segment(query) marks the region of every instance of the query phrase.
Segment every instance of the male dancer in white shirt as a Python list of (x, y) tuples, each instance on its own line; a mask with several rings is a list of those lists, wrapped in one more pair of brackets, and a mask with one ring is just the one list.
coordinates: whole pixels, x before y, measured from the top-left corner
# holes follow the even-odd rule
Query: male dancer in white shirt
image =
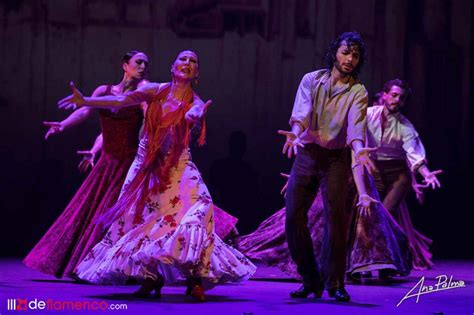
[[(350, 297), (344, 286), (344, 281), (346, 266), (347, 228), (347, 178), (350, 167), (350, 150), (352, 149), (357, 163), (369, 169), (373, 167), (369, 157), (369, 152), (375, 150), (364, 147), (366, 132), (367, 93), (364, 86), (357, 80), (357, 76), (365, 60), (365, 45), (360, 35), (354, 31), (341, 34), (329, 47), (326, 60), (327, 68), (311, 72), (304, 75), (297, 92), (290, 121), (291, 131), (278, 131), (287, 138), (282, 152), (290, 157), (296, 155), (289, 180), (286, 196), (286, 217), (285, 228), (289, 251), (303, 280), (303, 285), (297, 290), (290, 293), (292, 298), (305, 298), (312, 294), (317, 298), (321, 297), (325, 286), (328, 290), (329, 295), (339, 301), (349, 301)], [(307, 225), (307, 214), (319, 188), (321, 187), (326, 221), (321, 273), (314, 255), (311, 237)], [(369, 207), (371, 202), (375, 202), (365, 191), (363, 185), (357, 185), (359, 192), (359, 202), (362, 207)]]
[(424, 178), (424, 187), (430, 187), (434, 189), (441, 186), (436, 176), (441, 170), (431, 172), (427, 166), (425, 149), (416, 130), (407, 118), (400, 113), (400, 109), (404, 106), (409, 93), (409, 88), (403, 80), (393, 79), (384, 84), (381, 105), (368, 108), (367, 113), (367, 146), (379, 149), (371, 153), (371, 159), (375, 162), (376, 170), (372, 172), (375, 184), (384, 206), (392, 213), (397, 209), (400, 203), (405, 197), (411, 187), (412, 176), (410, 172), (419, 172)]

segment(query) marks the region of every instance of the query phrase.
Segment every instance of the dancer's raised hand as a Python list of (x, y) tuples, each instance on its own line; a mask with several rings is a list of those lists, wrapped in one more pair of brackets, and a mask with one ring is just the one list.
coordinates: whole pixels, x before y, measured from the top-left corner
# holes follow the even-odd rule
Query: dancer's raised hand
[(430, 171), (423, 174), (424, 178), (423, 182), (428, 186), (429, 186), (433, 189), (442, 187), (441, 186), (440, 183), (436, 176), (436, 175), (441, 173), (444, 171), (440, 170), (436, 170), (431, 172)]
[(290, 158), (294, 155), (296, 156), (298, 153), (298, 147), (304, 148), (304, 144), (302, 143), (300, 139), (294, 132), (290, 131), (278, 130), (278, 134), (283, 135), (286, 137), (286, 141), (283, 148), (282, 152), (285, 156), (285, 153), (289, 159)]
[(209, 106), (212, 105), (212, 100), (208, 100), (203, 106), (193, 106), (185, 115), (185, 120), (190, 123), (194, 123), (200, 120), (206, 113)]
[(45, 139), (46, 141), (49, 137), (49, 136), (60, 133), (63, 131), (64, 131), (64, 127), (62, 123), (60, 122), (50, 122), (44, 121), (43, 124), (44, 125), (48, 127), (50, 127), (49, 128), (45, 135)]
[(379, 149), (378, 148), (374, 148), (364, 147), (355, 152), (355, 159), (358, 164), (363, 165), (367, 169), (370, 174), (374, 174), (372, 173), (377, 170), (375, 165), (370, 157), (370, 153), (375, 151)]
[(70, 86), (72, 93), (72, 94), (64, 98), (58, 102), (58, 107), (61, 109), (74, 109), (80, 106), (84, 103), (84, 98), (81, 92), (77, 89), (72, 81), (70, 82)]
[(366, 194), (362, 194), (360, 195), (359, 196), (359, 200), (356, 206), (359, 207), (359, 212), (360, 210), (361, 215), (369, 215), (370, 213), (370, 207), (372, 203), (376, 204), (381, 202), (373, 198)]
[(77, 154), (82, 155), (83, 155), (83, 159), (81, 161), (78, 166), (78, 168), (81, 173), (85, 173), (90, 168), (92, 169), (95, 165), (95, 154), (91, 151), (77, 151)]

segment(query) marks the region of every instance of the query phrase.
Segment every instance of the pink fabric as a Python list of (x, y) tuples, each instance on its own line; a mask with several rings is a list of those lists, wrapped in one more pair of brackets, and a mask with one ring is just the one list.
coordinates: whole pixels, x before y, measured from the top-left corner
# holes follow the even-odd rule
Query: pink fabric
[(406, 235), (408, 240), (409, 248), (413, 258), (413, 268), (416, 270), (424, 270), (433, 267), (432, 254), (429, 249), (433, 241), (427, 237), (416, 230), (413, 225), (409, 214), (407, 206), (405, 201), (402, 201), (398, 209), (394, 214), (396, 220)]
[(118, 197), (127, 172), (135, 156), (138, 145), (139, 130), (143, 119), (141, 108), (136, 106), (123, 109), (115, 113), (108, 110), (100, 110), (100, 117), (104, 143), (101, 157), (66, 208), (42, 238), (25, 258), (23, 263), (28, 267), (58, 277), (67, 276), (71, 277), (76, 266), (85, 256), (95, 244), (99, 242), (104, 235), (104, 231), (95, 222), (105, 211), (115, 203)]
[[(354, 206), (352, 210), (352, 216), (348, 240), (347, 273), (357, 272), (361, 268), (368, 268), (379, 269), (383, 266), (389, 266), (401, 275), (408, 275), (412, 267), (411, 255), (408, 251), (407, 239), (401, 228), (387, 210), (380, 204), (373, 204), (368, 215), (361, 216)], [(258, 260), (270, 266), (275, 266), (295, 278), (300, 278), (296, 266), (290, 256), (286, 240), (285, 229), (285, 221), (286, 209), (282, 208), (264, 221), (260, 225), (253, 233), (240, 237), (237, 241), (239, 250), (252, 259)], [(323, 243), (325, 223), (323, 201), (319, 192), (308, 212), (308, 226), (313, 242), (313, 248), (316, 260), (320, 263)], [(373, 187), (370, 193), (372, 197), (378, 199), (375, 187)], [(320, 265), (323, 271), (325, 266)]]
[(214, 216), (215, 228), (215, 232), (220, 238), (225, 239), (226, 236), (233, 230), (236, 225), (238, 221), (239, 220), (235, 217), (226, 212), (215, 205), (214, 206)]
[[(165, 282), (178, 284), (186, 278), (192, 275), (201, 277), (208, 288), (223, 282), (238, 282), (248, 279), (255, 271), (255, 266), (236, 250), (226, 244), (215, 234), (213, 217), (214, 207), (208, 191), (197, 168), (193, 163), (187, 149), (181, 154), (177, 165), (170, 170), (170, 181), (166, 191), (148, 194), (145, 208), (140, 217), (139, 223), (134, 222), (137, 204), (133, 204), (130, 208), (120, 212), (124, 214), (113, 222), (102, 241), (98, 243), (78, 266), (76, 271), (79, 278), (92, 283), (103, 284), (123, 284), (129, 277), (145, 280), (148, 276), (156, 280), (159, 271), (164, 278)], [(145, 155), (146, 146), (140, 146), (139, 155)], [(131, 191), (126, 190), (124, 196)]]

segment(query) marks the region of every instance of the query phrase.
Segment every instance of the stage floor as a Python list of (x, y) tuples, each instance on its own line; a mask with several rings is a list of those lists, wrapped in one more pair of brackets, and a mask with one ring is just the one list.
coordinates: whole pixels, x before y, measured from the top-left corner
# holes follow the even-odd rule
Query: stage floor
[[(325, 294), (318, 300), (311, 298), (299, 300), (291, 299), (288, 293), (300, 286), (277, 269), (260, 266), (254, 278), (240, 285), (227, 285), (219, 286), (207, 292), (207, 301), (202, 303), (193, 300), (183, 294), (185, 287), (163, 287), (161, 299), (148, 298), (144, 299), (134, 298), (131, 294), (139, 285), (117, 286), (99, 286), (79, 284), (67, 279), (56, 279), (24, 267), (19, 259), (2, 259), (0, 263), (0, 315), (17, 313), (22, 298), (34, 308), (40, 306), (40, 302), (44, 301), (46, 307), (69, 307), (61, 302), (79, 302), (84, 307), (104, 307), (109, 306), (126, 309), (99, 311), (71, 310), (30, 310), (19, 314), (92, 314), (96, 313), (135, 314), (223, 314), (228, 315), (241, 314), (328, 314), (332, 315), (345, 314), (463, 314), (474, 315), (474, 261), (436, 261), (434, 269), (426, 271), (415, 271), (408, 277), (398, 278), (387, 284), (375, 279), (368, 280), (366, 285), (347, 284), (347, 289), (353, 299), (348, 303), (336, 302)], [(437, 276), (447, 275), (447, 281), (452, 276), (452, 281), (464, 281), (464, 286), (420, 295), (418, 304), (415, 297), (410, 298), (397, 305), (408, 292), (415, 286), (413, 293), (418, 292), (420, 279), (424, 278), (424, 285), (436, 289)], [(8, 310), (8, 306), (12, 306), (12, 299), (16, 299), (17, 310)]]

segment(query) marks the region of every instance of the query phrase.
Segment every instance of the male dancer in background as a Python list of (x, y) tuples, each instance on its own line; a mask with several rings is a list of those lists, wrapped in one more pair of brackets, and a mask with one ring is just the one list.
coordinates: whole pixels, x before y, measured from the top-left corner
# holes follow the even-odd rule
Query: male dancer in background
[(367, 112), (367, 146), (378, 149), (370, 154), (375, 163), (376, 169), (373, 173), (375, 184), (385, 207), (393, 214), (411, 187), (411, 178), (410, 170), (414, 172), (418, 171), (424, 178), (425, 187), (437, 188), (441, 186), (436, 176), (441, 170), (432, 172), (428, 169), (425, 150), (418, 134), (411, 122), (399, 112), (404, 105), (409, 94), (409, 88), (403, 80), (395, 79), (385, 83), (382, 96), (382, 105), (370, 107)]
[[(372, 173), (377, 191), (385, 208), (389, 210), (407, 236), (409, 248), (413, 258), (414, 269), (429, 269), (432, 265), (429, 247), (431, 240), (414, 229), (404, 200), (411, 187), (415, 190), (418, 199), (422, 201), (423, 195), (421, 189), (428, 187), (435, 188), (440, 187), (440, 183), (436, 176), (441, 170), (431, 172), (427, 166), (426, 153), (417, 131), (407, 118), (400, 113), (400, 109), (404, 106), (410, 91), (406, 83), (398, 79), (394, 79), (385, 83), (379, 105), (368, 108), (367, 117), (367, 146), (378, 149), (370, 154), (376, 165), (376, 170)], [(415, 172), (420, 173), (424, 179), (424, 184), (420, 185), (413, 181)], [(381, 270), (379, 274), (382, 278), (391, 276), (389, 270)]]

